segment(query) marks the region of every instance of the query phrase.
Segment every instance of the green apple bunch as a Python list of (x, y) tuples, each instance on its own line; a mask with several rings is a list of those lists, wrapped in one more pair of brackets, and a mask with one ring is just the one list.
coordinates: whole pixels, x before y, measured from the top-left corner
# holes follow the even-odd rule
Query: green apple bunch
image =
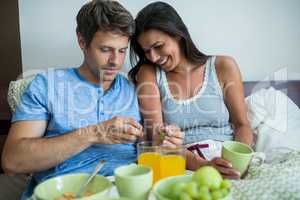
[(160, 132), (159, 135), (161, 141), (163, 141), (167, 135), (165, 132)]
[(231, 185), (230, 181), (222, 178), (221, 174), (213, 167), (209, 166), (205, 166), (198, 169), (193, 175), (192, 179), (188, 182), (179, 182), (173, 185), (170, 196), (172, 200), (218, 200), (222, 199), (228, 195), (230, 191)]

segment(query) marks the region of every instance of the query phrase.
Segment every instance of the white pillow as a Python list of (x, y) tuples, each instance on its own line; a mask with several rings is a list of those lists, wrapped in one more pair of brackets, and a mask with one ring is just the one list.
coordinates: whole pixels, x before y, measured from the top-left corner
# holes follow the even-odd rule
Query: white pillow
[(10, 107), (12, 113), (14, 113), (17, 106), (19, 105), (21, 97), (24, 91), (30, 83), (33, 80), (34, 76), (30, 76), (32, 77), (25, 78), (10, 82), (7, 96), (7, 100)]
[(257, 135), (257, 139), (255, 147), (256, 151), (260, 151), (265, 152), (271, 149), (281, 147), (286, 147), (296, 149), (300, 149), (300, 132), (297, 130), (300, 130), (300, 110), (296, 104), (290, 99), (282, 92), (271, 87), (268, 89), (262, 89), (258, 91), (245, 99), (248, 107), (248, 116), (251, 126), (253, 130)]

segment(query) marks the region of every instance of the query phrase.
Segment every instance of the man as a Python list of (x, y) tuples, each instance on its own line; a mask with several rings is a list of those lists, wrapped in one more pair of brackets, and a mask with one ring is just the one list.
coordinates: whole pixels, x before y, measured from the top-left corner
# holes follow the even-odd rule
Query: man
[(35, 184), (52, 177), (73, 172), (91, 172), (99, 162), (99, 160), (105, 160), (105, 164), (100, 173), (104, 175), (112, 175), (114, 169), (121, 165), (134, 162), (136, 158), (136, 153), (134, 145), (137, 139), (143, 136), (142, 128), (139, 123), (140, 117), (136, 95), (133, 86), (119, 72), (123, 65), (129, 40), (134, 31), (134, 21), (129, 12), (116, 1), (95, 0), (88, 3), (81, 8), (77, 16), (77, 32), (78, 42), (84, 56), (83, 64), (78, 68), (50, 70), (46, 73), (37, 75), (22, 95), (21, 102), (13, 116), (11, 128), (3, 151), (2, 162), (3, 168), (7, 174), (24, 173), (34, 173), (31, 183), (23, 197), (30, 195)]

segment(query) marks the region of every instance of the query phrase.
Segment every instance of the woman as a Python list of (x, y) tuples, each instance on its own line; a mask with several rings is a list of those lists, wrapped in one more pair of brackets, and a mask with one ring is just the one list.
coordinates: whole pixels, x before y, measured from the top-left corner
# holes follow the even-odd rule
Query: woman
[[(180, 145), (185, 132), (184, 144), (192, 143), (207, 139), (220, 140), (235, 140), (252, 145), (252, 133), (246, 115), (246, 107), (244, 103), (243, 88), (239, 68), (233, 58), (226, 56), (208, 56), (200, 52), (195, 46), (185, 25), (175, 9), (166, 3), (160, 2), (155, 2), (148, 5), (139, 12), (136, 18), (136, 32), (131, 42), (131, 61), (137, 63), (128, 74), (137, 86), (140, 106), (147, 132), (155, 142), (161, 142), (160, 133), (164, 132), (168, 134), (163, 139), (163, 145)], [(187, 168), (194, 170), (204, 165), (212, 165), (218, 169), (225, 178), (239, 178), (240, 174), (232, 168), (229, 162), (220, 158), (215, 158), (209, 162), (188, 151), (187, 158)]]

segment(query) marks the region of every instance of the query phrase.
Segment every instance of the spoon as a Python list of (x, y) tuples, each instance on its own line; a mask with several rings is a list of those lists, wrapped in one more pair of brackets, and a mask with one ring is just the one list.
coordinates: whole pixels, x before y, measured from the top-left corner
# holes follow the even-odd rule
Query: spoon
[(97, 166), (96, 166), (94, 171), (91, 175), (87, 177), (85, 181), (81, 186), (79, 190), (76, 195), (76, 198), (80, 198), (83, 192), (87, 186), (93, 179), (96, 176), (103, 166), (105, 162), (104, 160), (101, 160)]

